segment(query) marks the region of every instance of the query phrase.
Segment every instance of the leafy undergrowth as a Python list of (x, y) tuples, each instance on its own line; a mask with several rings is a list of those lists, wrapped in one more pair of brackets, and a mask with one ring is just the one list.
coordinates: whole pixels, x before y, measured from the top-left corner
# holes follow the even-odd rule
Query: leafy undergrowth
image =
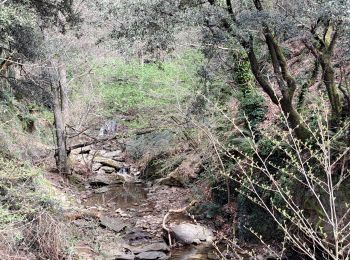
[(63, 237), (64, 229), (61, 221), (58, 216), (62, 206), (61, 202), (57, 197), (56, 191), (47, 181), (39, 170), (30, 166), (17, 161), (11, 161), (0, 157), (0, 245), (0, 259), (19, 259), (24, 256), (22, 259), (61, 259), (64, 253), (65, 243)]
[(19, 102), (12, 96), (8, 96), (5, 101), (0, 101), (0, 155), (7, 158), (15, 158), (30, 161), (36, 164), (40, 164), (44, 161), (43, 159), (48, 156), (48, 152), (52, 146), (52, 133), (50, 130), (51, 124), (53, 120), (51, 113), (45, 108), (25, 101)]
[(133, 119), (124, 123), (131, 129), (143, 128), (152, 125), (157, 125), (170, 115), (177, 112), (178, 107), (182, 105), (184, 101), (188, 99), (193, 92), (194, 86), (198, 84), (199, 78), (197, 72), (203, 61), (202, 55), (198, 52), (188, 51), (178, 56), (162, 61), (153, 61), (149, 63), (141, 64), (136, 60), (126, 61), (115, 59), (110, 61), (102, 66), (96, 65), (95, 73), (95, 77), (99, 78), (99, 83), (97, 89), (97, 95), (101, 100), (100, 113), (113, 118), (116, 114), (122, 114), (127, 115)]
[(179, 98), (180, 100), (189, 94), (189, 90), (197, 80), (197, 70), (201, 64), (202, 56), (198, 53), (192, 52), (188, 52), (179, 57), (156, 63), (141, 64), (136, 61), (132, 61), (129, 63), (117, 60), (112, 61), (107, 65), (99, 69), (96, 73), (102, 76), (106, 80), (100, 84), (100, 92), (106, 105), (113, 109), (117, 109), (124, 112), (130, 109), (140, 109), (150, 107), (159, 107), (170, 104), (174, 104)]

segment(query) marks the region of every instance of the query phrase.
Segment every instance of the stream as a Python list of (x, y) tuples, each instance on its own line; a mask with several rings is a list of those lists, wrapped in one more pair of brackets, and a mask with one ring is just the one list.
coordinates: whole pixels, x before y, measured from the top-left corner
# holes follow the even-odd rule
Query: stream
[[(89, 191), (90, 195), (85, 199), (84, 204), (87, 208), (101, 208), (105, 209), (105, 214), (108, 214), (117, 212), (123, 216), (124, 216), (129, 225), (129, 229), (138, 232), (137, 223), (139, 223), (142, 218), (146, 216), (150, 216), (159, 222), (159, 218), (163, 217), (157, 213), (154, 198), (150, 195), (155, 192), (152, 187), (143, 183), (125, 183), (118, 185), (100, 187)], [(195, 259), (202, 260), (217, 259), (215, 256), (213, 247), (209, 244), (203, 244), (199, 245), (192, 245), (179, 247), (172, 249), (170, 259), (179, 260)], [(181, 221), (184, 216), (178, 216), (171, 220), (174, 221)], [(151, 239), (147, 236), (146, 241), (138, 241), (142, 243), (147, 243), (147, 239)]]
[[(159, 185), (141, 180), (138, 168), (129, 163), (126, 155), (115, 140), (99, 146), (91, 146), (81, 150), (72, 151), (70, 157), (77, 163), (77, 167), (85, 168), (90, 167), (91, 171), (83, 181), (82, 189), (77, 196), (80, 200), (81, 214), (73, 220), (79, 243), (77, 243), (78, 258), (88, 260), (121, 259), (149, 259), (200, 260), (218, 259), (215, 254), (215, 250), (211, 244), (215, 236), (210, 228), (203, 223), (197, 223), (193, 217), (186, 212), (186, 208), (194, 201), (193, 195), (190, 189), (172, 186)], [(171, 212), (165, 220), (166, 227), (172, 229), (172, 240), (176, 239), (175, 246), (170, 248), (166, 243), (168, 235), (163, 229), (163, 218)], [(186, 243), (186, 246), (179, 246)]]

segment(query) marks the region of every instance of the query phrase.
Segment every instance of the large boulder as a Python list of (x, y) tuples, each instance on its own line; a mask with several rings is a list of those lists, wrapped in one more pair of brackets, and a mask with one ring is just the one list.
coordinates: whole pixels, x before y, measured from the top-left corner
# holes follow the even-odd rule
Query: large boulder
[(181, 223), (183, 224), (175, 225), (171, 225), (171, 228), (173, 235), (177, 241), (183, 244), (199, 244), (203, 242), (212, 242), (214, 238), (213, 232), (209, 229), (201, 225), (197, 224), (185, 223)]
[(100, 163), (105, 166), (113, 167), (114, 168), (118, 171), (120, 169), (124, 166), (122, 162), (118, 161), (108, 158), (97, 156), (99, 157), (94, 158), (94, 162), (99, 163)]
[(252, 234), (251, 229), (262, 237), (264, 241), (271, 241), (273, 240), (282, 241), (283, 237), (283, 233), (278, 227), (276, 223), (269, 213), (258, 205), (245, 196), (241, 194), (237, 196), (237, 218), (236, 235), (239, 240), (250, 243), (256, 243), (260, 241), (255, 234)]
[(71, 154), (75, 155), (82, 154), (89, 154), (92, 149), (92, 147), (90, 146), (87, 146), (83, 147), (71, 150)]
[(116, 184), (121, 184), (125, 182), (125, 180), (123, 177), (123, 176), (111, 174), (107, 174), (102, 171), (99, 171), (99, 172), (89, 178), (89, 181), (90, 185), (95, 186), (100, 186)]
[(200, 156), (196, 155), (189, 155), (186, 159), (181, 162), (181, 163), (175, 170), (168, 174), (165, 178), (161, 178), (158, 182), (159, 184), (164, 185), (173, 186), (177, 186), (182, 187), (189, 183), (198, 177), (198, 173), (200, 172), (202, 163)]

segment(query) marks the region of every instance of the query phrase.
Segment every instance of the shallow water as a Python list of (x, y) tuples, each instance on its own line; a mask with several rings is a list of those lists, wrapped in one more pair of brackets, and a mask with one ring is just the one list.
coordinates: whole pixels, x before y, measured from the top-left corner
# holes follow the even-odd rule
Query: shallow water
[[(147, 200), (148, 189), (146, 185), (141, 183), (127, 183), (129, 184), (102, 187), (102, 189), (106, 189), (106, 191), (99, 193), (94, 193), (89, 196), (86, 200), (84, 204), (91, 207), (100, 207), (107, 208), (112, 211), (117, 209), (126, 210), (132, 208), (136, 208), (141, 206), (143, 208), (148, 208), (152, 211), (152, 206)], [(217, 259), (215, 256), (215, 249), (209, 244), (205, 245), (197, 245), (199, 246), (192, 245), (173, 249), (171, 253), (171, 259), (176, 260), (206, 260)], [(94, 191), (100, 191), (98, 189)]]
[(119, 208), (123, 210), (136, 207), (146, 202), (147, 198), (147, 194), (148, 192), (145, 185), (141, 184), (136, 184), (130, 183), (128, 184), (111, 186), (105, 187), (109, 189), (102, 193), (94, 193), (88, 197), (85, 203), (86, 206), (94, 206), (107, 207), (115, 210)]
[(195, 246), (195, 245), (181, 247), (176, 249), (172, 250), (171, 257), (172, 260), (207, 260), (218, 259), (215, 253), (215, 249), (209, 244), (199, 245)]

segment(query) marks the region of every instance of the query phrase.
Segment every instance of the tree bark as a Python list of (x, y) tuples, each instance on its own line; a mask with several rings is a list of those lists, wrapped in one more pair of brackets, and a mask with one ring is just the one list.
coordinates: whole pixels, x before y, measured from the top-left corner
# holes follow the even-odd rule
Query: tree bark
[(320, 62), (323, 72), (323, 81), (326, 87), (328, 96), (331, 106), (332, 116), (332, 120), (337, 121), (339, 118), (341, 114), (341, 109), (342, 109), (340, 97), (335, 81), (335, 74), (334, 69), (331, 63), (331, 60), (330, 55), (326, 54), (321, 54), (320, 57)]
[(57, 147), (57, 154), (56, 161), (57, 167), (60, 173), (64, 175), (68, 175), (69, 173), (68, 161), (66, 149), (66, 142), (65, 125), (62, 112), (61, 103), (60, 87), (58, 86), (53, 86), (53, 107), (54, 113), (55, 127)]
[(65, 63), (60, 60), (58, 63), (59, 86), (60, 88), (60, 99), (62, 114), (64, 122), (65, 124), (68, 117), (68, 109), (69, 105), (68, 100), (68, 91), (67, 76), (66, 67)]
[(323, 81), (326, 87), (327, 92), (329, 100), (331, 107), (331, 120), (330, 125), (333, 127), (337, 127), (339, 123), (340, 118), (342, 114), (342, 99), (341, 97), (335, 81), (335, 70), (332, 63), (332, 58), (334, 50), (338, 37), (339, 30), (341, 29), (342, 23), (341, 21), (333, 25), (331, 21), (328, 21), (328, 23), (324, 30), (322, 40), (318, 34), (317, 36), (316, 27), (312, 32), (316, 40), (317, 40), (313, 47), (317, 51), (316, 58), (318, 59), (322, 69), (323, 77)]
[(295, 81), (288, 72), (286, 62), (281, 56), (282, 54), (279, 49), (276, 50), (276, 43), (272, 43), (268, 40), (266, 41), (270, 44), (269, 48), (271, 48), (271, 57), (274, 63), (275, 63), (274, 68), (275, 73), (278, 80), (279, 89), (282, 94), (282, 98), (280, 99), (277, 97), (270, 83), (265, 76), (261, 73), (261, 69), (256, 57), (254, 50), (253, 42), (252, 41), (248, 44), (245, 45), (250, 63), (252, 72), (258, 82), (263, 89), (268, 95), (273, 103), (281, 106), (282, 111), (287, 118), (290, 125), (289, 126), (294, 129), (296, 137), (301, 141), (305, 141), (311, 137), (312, 135), (308, 129), (305, 125), (300, 115), (293, 105), (293, 98), (296, 85)]
[(63, 63), (59, 60), (49, 62), (50, 67), (55, 68), (50, 71), (52, 82), (51, 80), (52, 96), (52, 101), (54, 117), (55, 124), (56, 144), (57, 146), (55, 155), (57, 168), (60, 174), (65, 175), (69, 175), (70, 171), (68, 164), (67, 148), (66, 141), (66, 127), (65, 112), (67, 112), (67, 96), (66, 89), (67, 85), (66, 74), (66, 69)]

